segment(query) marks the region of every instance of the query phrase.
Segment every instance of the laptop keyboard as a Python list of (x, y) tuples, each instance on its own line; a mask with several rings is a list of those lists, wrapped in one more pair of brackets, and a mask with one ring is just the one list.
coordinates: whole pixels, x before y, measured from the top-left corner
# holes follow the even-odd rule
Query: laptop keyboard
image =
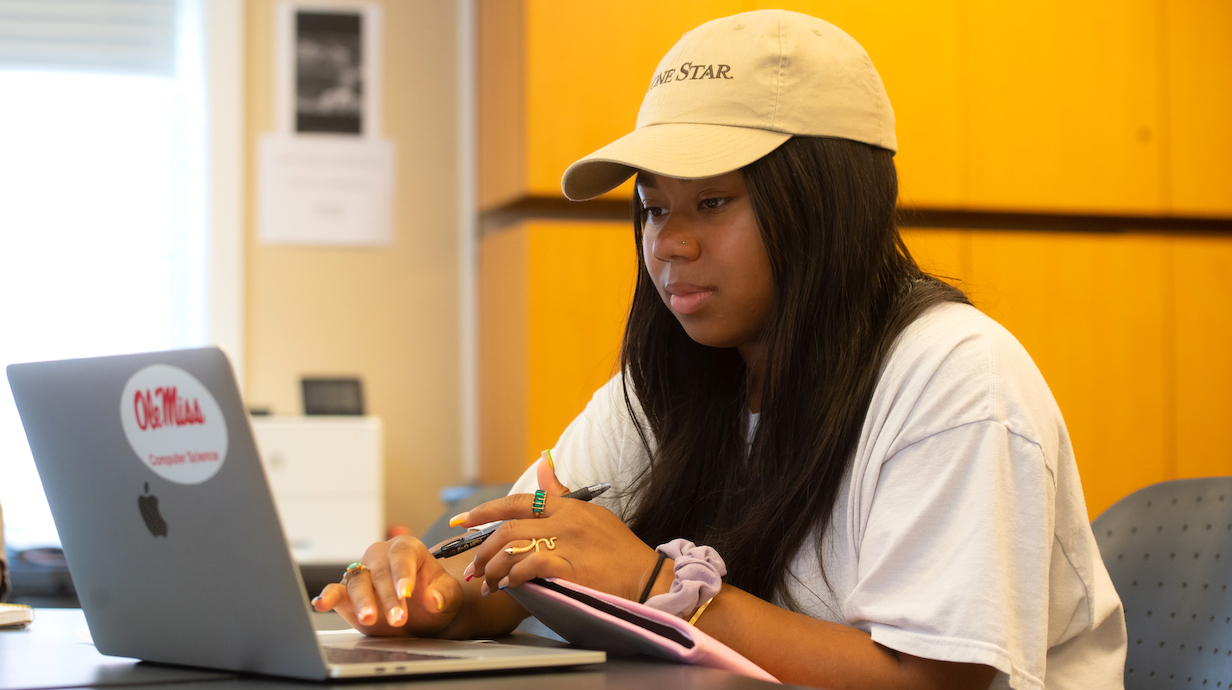
[(341, 648), (329, 646), (324, 646), (327, 663), (334, 664), (372, 663), (407, 661), (458, 659), (459, 657), (444, 655), (431, 655), (389, 650), (380, 650), (356, 648)]

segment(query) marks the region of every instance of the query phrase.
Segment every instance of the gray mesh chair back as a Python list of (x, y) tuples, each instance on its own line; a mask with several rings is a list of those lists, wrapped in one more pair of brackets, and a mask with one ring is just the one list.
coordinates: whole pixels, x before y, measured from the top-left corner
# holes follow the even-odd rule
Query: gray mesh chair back
[(1104, 561), (1124, 605), (1129, 643), (1125, 680), (1127, 690), (1139, 688), (1232, 688), (1232, 553), (1232, 476), (1168, 481), (1149, 486), (1118, 501), (1095, 520), (1092, 527)]
[(475, 491), (461, 498), (447, 503), (445, 510), (421, 537), (422, 542), (430, 547), (446, 540), (459, 536), (467, 531), (464, 527), (449, 527), (449, 519), (456, 514), (469, 510), (483, 503), (506, 496), (512, 488), (513, 483), (485, 485), (476, 487)]

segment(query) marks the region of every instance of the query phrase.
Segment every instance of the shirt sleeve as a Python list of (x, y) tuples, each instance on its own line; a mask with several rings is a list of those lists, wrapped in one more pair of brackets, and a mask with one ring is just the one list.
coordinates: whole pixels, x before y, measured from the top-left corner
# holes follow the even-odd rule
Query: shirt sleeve
[(1050, 564), (1054, 535), (1054, 480), (1039, 446), (1012, 432), (997, 420), (971, 422), (931, 435), (900, 450), (882, 464), (875, 476), (866, 478), (874, 493), (860, 541), (857, 582), (844, 606), (849, 623), (870, 632), (874, 641), (904, 653), (938, 660), (986, 664), (1006, 674), (1011, 688), (1042, 688), (1048, 647), (1047, 616), (1039, 613), (1048, 608)]
[[(565, 429), (551, 451), (558, 479), (571, 490), (604, 482), (612, 483), (612, 489), (593, 501), (612, 511), (623, 519), (627, 518), (631, 500), (629, 490), (646, 464), (645, 450), (626, 404), (621, 376), (617, 375), (595, 393), (585, 408)], [(537, 461), (527, 468), (511, 489), (511, 493), (531, 493), (539, 488), (536, 473)], [(634, 409), (641, 411), (633, 399)]]

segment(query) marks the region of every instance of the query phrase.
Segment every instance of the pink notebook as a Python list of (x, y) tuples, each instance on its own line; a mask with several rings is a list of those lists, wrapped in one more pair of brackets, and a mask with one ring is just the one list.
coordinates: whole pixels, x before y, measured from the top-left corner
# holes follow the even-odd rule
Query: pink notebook
[(644, 654), (680, 662), (717, 668), (774, 683), (780, 682), (760, 667), (685, 621), (650, 607), (557, 578), (531, 580), (520, 587), (512, 587), (504, 590), (540, 621), (572, 644), (584, 648), (604, 651), (615, 655)]

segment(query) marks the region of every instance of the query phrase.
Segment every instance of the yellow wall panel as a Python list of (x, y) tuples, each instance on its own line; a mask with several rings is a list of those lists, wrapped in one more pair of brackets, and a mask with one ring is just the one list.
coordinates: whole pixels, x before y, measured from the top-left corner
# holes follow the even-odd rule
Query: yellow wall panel
[(623, 326), (636, 274), (636, 256), (630, 223), (529, 221), (485, 234), (481, 249), (480, 321), (481, 473), (484, 482), (512, 481), (545, 449), (552, 446), (569, 422), (580, 413), (593, 394), (616, 372)]
[[(736, 0), (693, 0), (665, 3), (653, 0), (633, 0), (617, 3), (578, 2), (571, 0), (526, 0), (526, 106), (527, 194), (560, 197), (560, 178), (573, 161), (633, 130), (642, 99), (658, 61), (685, 32), (708, 20), (746, 10), (748, 3)], [(627, 187), (622, 196), (631, 195)]]
[(1166, 359), (1171, 350), (1167, 340), (1168, 304), (1165, 298), (1171, 268), (1166, 238), (1135, 235), (1064, 234), (978, 231), (972, 234), (972, 274), (974, 303), (1012, 332), (1031, 355), (1047, 381), (1065, 418), (1082, 476), (1089, 514), (1093, 517), (1121, 497), (1145, 485), (1173, 477), (1175, 472), (1170, 384)]
[(1175, 274), (1176, 408), (1178, 475), (1182, 477), (1232, 475), (1232, 450), (1228, 430), (1232, 423), (1232, 275), (1232, 238), (1224, 237), (1176, 238), (1174, 246)]
[(541, 450), (552, 446), (566, 426), (583, 409), (595, 391), (616, 373), (622, 334), (636, 276), (637, 257), (630, 223), (571, 223), (546, 221), (530, 223), (528, 344), (529, 408), (527, 459), (537, 459)]
[(923, 271), (965, 289), (970, 272), (971, 254), (970, 231), (959, 230), (902, 228), (900, 232), (913, 258)]
[(528, 414), (527, 325), (528, 238), (524, 225), (514, 228), (485, 234), (480, 243), (479, 264), (479, 364), (480, 480), (486, 483), (513, 481), (525, 465), (524, 452)]
[(477, 173), (479, 208), (484, 209), (497, 208), (524, 196), (526, 183), (526, 155), (524, 138), (526, 101), (525, 90), (524, 3), (520, 0), (483, 0), (478, 4), (477, 31), (479, 44), (477, 78), (477, 141), (480, 164)]
[(1095, 0), (1077, 3), (1061, 0), (1022, 3), (999, 3), (965, 0), (959, 33), (963, 58), (963, 186), (967, 204), (979, 208), (1156, 214), (1162, 210), (1163, 195), (1160, 173), (1160, 129), (1159, 44), (1156, 0)]
[[(566, 167), (578, 158), (631, 131), (651, 74), (664, 53), (688, 30), (707, 20), (757, 8), (758, 3), (745, 0), (677, 2), (666, 12), (661, 3), (644, 1), (604, 5), (544, 0), (526, 2), (526, 117), (527, 195), (559, 196), (559, 179)], [(852, 34), (869, 51), (885, 82), (897, 115), (900, 153), (896, 158), (902, 177), (901, 190), (906, 205), (949, 206), (959, 202), (957, 0), (934, 4), (909, 0), (881, 3), (801, 0), (776, 6), (822, 17)], [(631, 190), (624, 186), (616, 195), (628, 196)]]
[[(1226, 450), (1222, 432), (1232, 408), (1232, 290), (1225, 277), (1232, 274), (1232, 239), (1110, 234), (908, 229), (903, 234), (910, 250), (926, 271), (957, 282), (979, 307), (1014, 333), (1037, 363), (1064, 414), (1078, 460), (1091, 517), (1137, 488), (1172, 477), (1232, 473), (1232, 454)], [(482, 453), (484, 481), (510, 481), (549, 446), (615, 370), (623, 324), (635, 274), (635, 253), (627, 222), (527, 221), (484, 236), (481, 266)]]
[(894, 110), (899, 151), (895, 158), (900, 178), (900, 202), (905, 206), (952, 207), (961, 203), (959, 163), (959, 77), (958, 28), (959, 0), (878, 0), (793, 0), (764, 6), (804, 12), (833, 23), (851, 35), (867, 50), (885, 85)]
[[(988, 3), (975, 0), (885, 0), (785, 0), (775, 6), (811, 13), (843, 27), (865, 46), (883, 78), (896, 113), (903, 206), (1079, 213), (1231, 215), (1232, 209), (1232, 127), (1232, 7), (1220, 0), (1097, 0), (1077, 4), (1054, 0), (1026, 4)], [(566, 0), (486, 0), (481, 3), (481, 199), (488, 209), (525, 197), (560, 197), (559, 178), (570, 163), (631, 130), (651, 72), (662, 55), (684, 32), (710, 19), (758, 7), (756, 0), (695, 0), (667, 3), (638, 0), (614, 4), (577, 3)], [(612, 196), (628, 197), (627, 183)]]
[(1165, 3), (1167, 36), (1167, 116), (1170, 122), (1171, 152), (1169, 165), (1171, 211), (1179, 214), (1232, 216), (1232, 62), (1232, 3), (1225, 0), (1175, 0)]

